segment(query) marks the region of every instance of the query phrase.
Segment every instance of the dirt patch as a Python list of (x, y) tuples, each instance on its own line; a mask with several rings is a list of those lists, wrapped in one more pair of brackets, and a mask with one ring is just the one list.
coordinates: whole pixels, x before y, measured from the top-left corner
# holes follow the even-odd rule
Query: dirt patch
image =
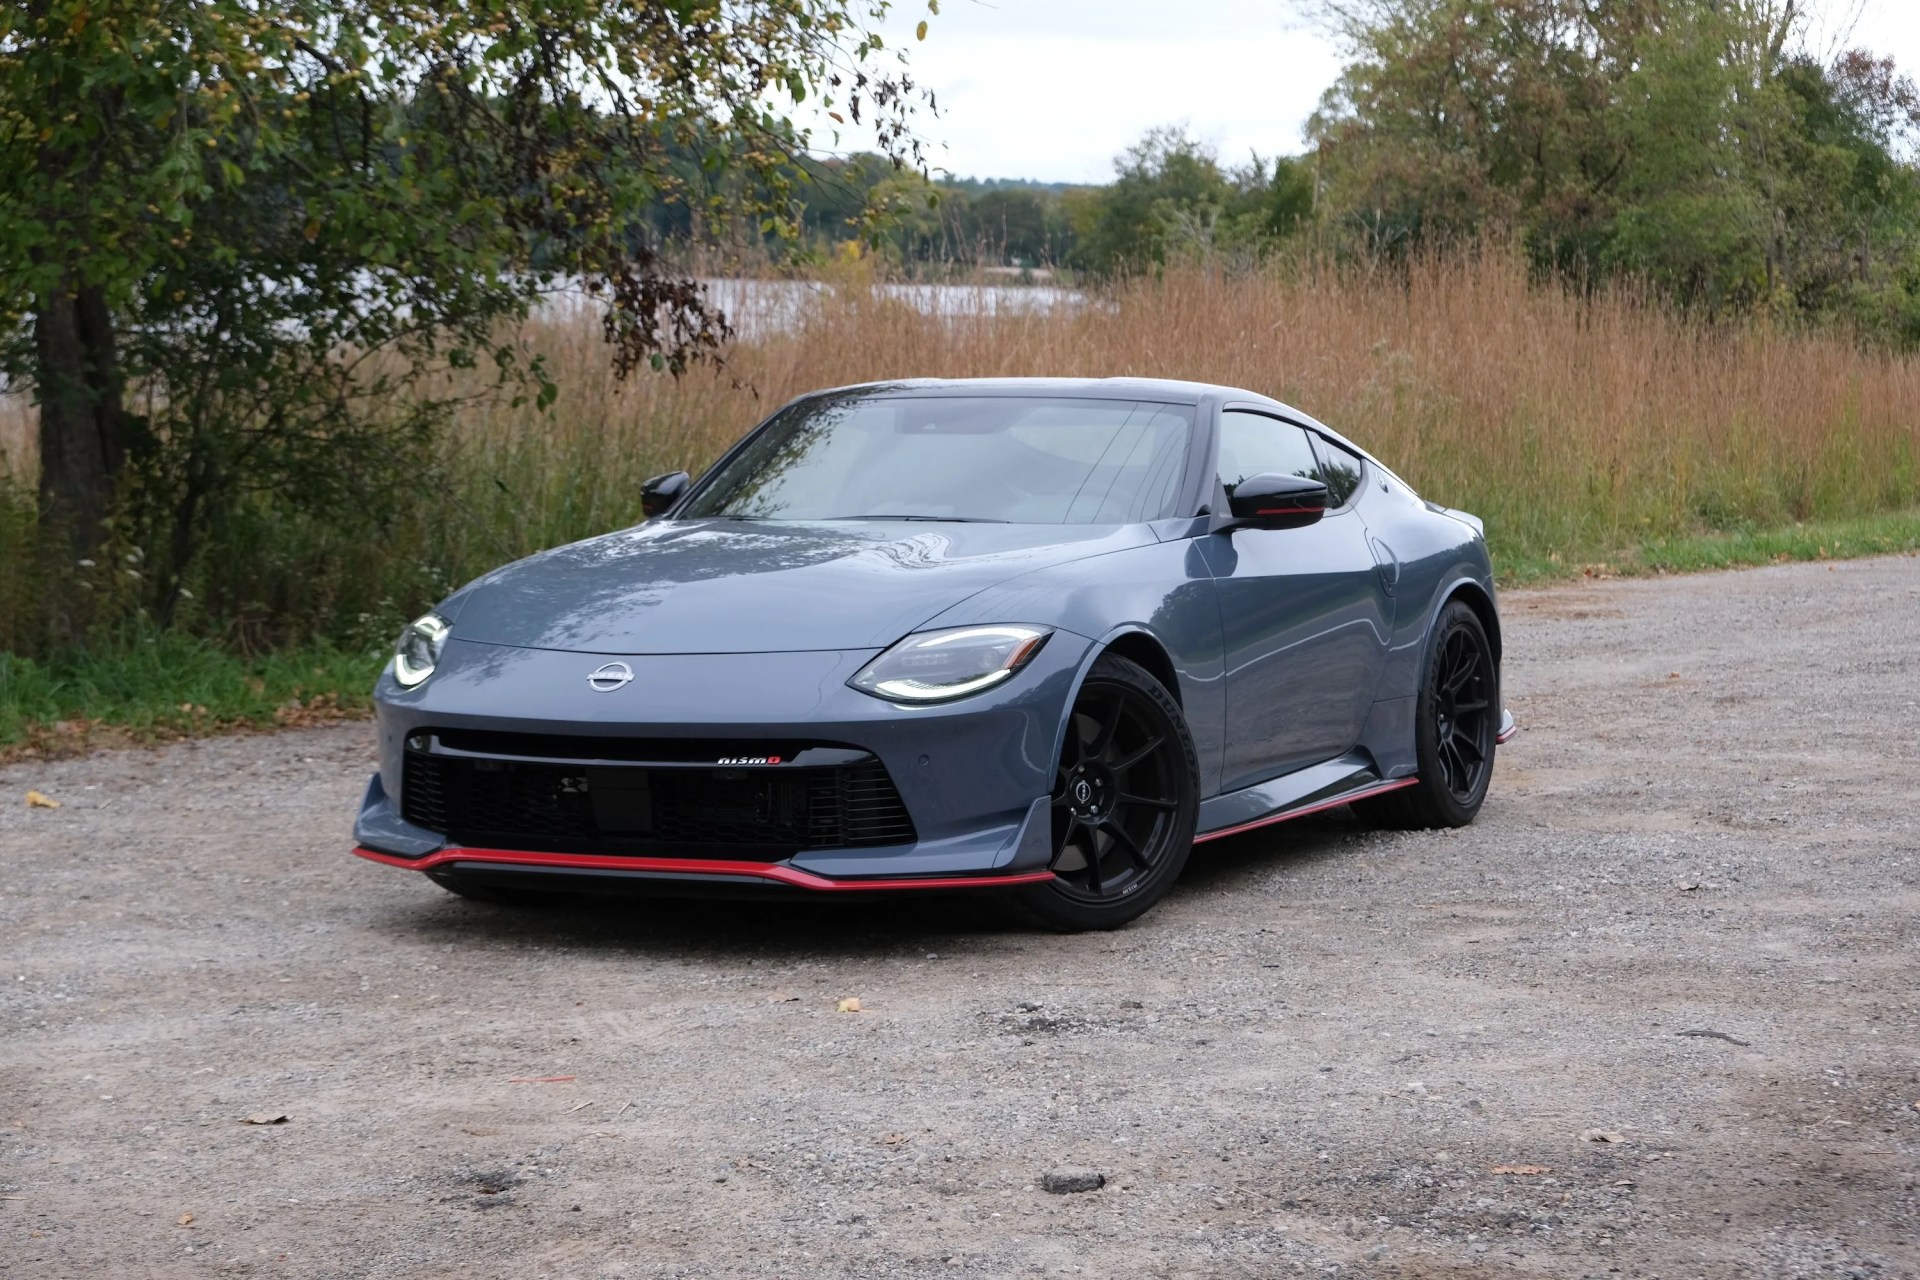
[[(413, 876), (349, 858), (349, 821), (374, 756), (364, 724), (0, 768), (0, 1271), (10, 1276), (749, 1276), (1012, 1275), (1482, 1277), (1910, 1277), (1920, 1274), (1920, 1002), (1913, 981), (1920, 865), (1920, 560), (1899, 558), (1508, 594), (1507, 687), (1524, 732), (1505, 753), (1482, 821), (1461, 833), (1371, 834), (1338, 814), (1207, 846), (1173, 899), (1128, 931), (1069, 939), (1024, 932), (967, 903), (606, 906), (518, 913), (459, 902)], [(1063, 1167), (1103, 1173), (1098, 1191), (1048, 1195), (1041, 1177)], [(27, 809), (30, 788), (63, 807)]]

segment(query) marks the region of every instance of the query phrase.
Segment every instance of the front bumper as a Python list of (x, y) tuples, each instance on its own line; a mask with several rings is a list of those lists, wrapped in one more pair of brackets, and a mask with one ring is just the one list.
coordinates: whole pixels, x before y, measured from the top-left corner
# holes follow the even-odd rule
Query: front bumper
[(662, 883), (678, 888), (751, 883), (812, 892), (939, 891), (1006, 888), (1049, 881), (1054, 877), (1050, 870), (959, 876), (883, 877), (834, 879), (803, 870), (789, 863), (758, 863), (721, 860), (589, 855), (451, 847), (413, 860), (358, 846), (353, 853), (378, 863), (420, 871), (443, 870), (454, 874), (479, 875), (498, 881), (504, 873), (525, 880), (532, 876), (559, 873), (572, 882), (593, 883), (604, 888), (644, 888)]
[[(369, 784), (355, 828), (356, 852), (386, 865), (469, 874), (482, 870), (603, 882), (681, 880), (691, 884), (746, 883), (822, 892), (999, 887), (1044, 881), (1053, 850), (1048, 805), (1066, 710), (1093, 642), (1057, 631), (1029, 666), (1001, 688), (937, 707), (901, 707), (855, 691), (844, 682), (875, 655), (871, 650), (729, 655), (613, 655), (507, 648), (449, 639), (437, 673), (421, 686), (405, 690), (384, 674), (375, 692), (382, 768)], [(406, 820), (402, 794), (406, 743), (419, 734), (448, 730), (552, 736), (579, 742), (589, 755), (595, 740), (675, 740), (734, 744), (727, 757), (760, 755), (759, 744), (799, 739), (846, 744), (869, 753), (883, 764), (914, 824), (913, 843), (867, 848), (807, 848), (777, 860), (658, 856), (626, 839), (619, 851), (473, 848)], [(636, 677), (621, 689), (601, 693), (588, 685), (586, 675), (612, 659), (627, 663)]]

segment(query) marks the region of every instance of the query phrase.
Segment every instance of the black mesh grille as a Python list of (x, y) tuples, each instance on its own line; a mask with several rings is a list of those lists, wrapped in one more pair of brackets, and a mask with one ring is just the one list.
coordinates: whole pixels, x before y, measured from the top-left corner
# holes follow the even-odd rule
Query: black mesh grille
[(543, 851), (672, 856), (704, 856), (773, 861), (807, 850), (886, 846), (913, 842), (915, 829), (884, 766), (872, 758), (830, 766), (654, 767), (621, 761), (582, 763), (444, 755), (411, 749), (405, 751), (401, 809), (408, 822), (443, 834), (456, 843)]

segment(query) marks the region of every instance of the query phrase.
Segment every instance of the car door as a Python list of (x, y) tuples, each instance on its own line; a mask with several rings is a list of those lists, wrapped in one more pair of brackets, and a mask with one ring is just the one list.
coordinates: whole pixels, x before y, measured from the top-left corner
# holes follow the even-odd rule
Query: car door
[[(1312, 525), (1290, 529), (1240, 528), (1208, 535), (1207, 544), (1223, 624), (1226, 712), (1222, 786), (1227, 791), (1338, 756), (1356, 744), (1380, 683), (1391, 634), (1392, 600), (1345, 475), (1330, 486), (1329, 513)], [(1328, 480), (1306, 429), (1280, 418), (1231, 408), (1221, 413), (1216, 442), (1219, 480), (1228, 493), (1242, 480), (1266, 472)]]

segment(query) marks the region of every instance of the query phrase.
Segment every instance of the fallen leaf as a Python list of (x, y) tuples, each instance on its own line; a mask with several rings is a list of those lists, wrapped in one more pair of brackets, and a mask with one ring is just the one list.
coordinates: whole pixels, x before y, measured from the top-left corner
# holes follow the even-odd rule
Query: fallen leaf
[(62, 807), (62, 802), (54, 799), (37, 790), (28, 790), (25, 798), (27, 806), (31, 808), (57, 809)]
[(241, 1122), (250, 1125), (274, 1125), (286, 1123), (290, 1120), (286, 1114), (275, 1112), (256, 1112), (243, 1117)]
[(550, 1083), (573, 1082), (577, 1077), (570, 1075), (562, 1076), (509, 1078), (508, 1083)]
[(860, 999), (851, 997), (839, 1000), (836, 1007), (837, 1011), (843, 1013), (855, 1013), (863, 1011)]
[(1705, 887), (1703, 883), (1695, 882), (1693, 883), (1682, 883), (1677, 886), (1678, 890), (1682, 892), (1691, 892), (1700, 890)]
[(1613, 1131), (1607, 1131), (1596, 1128), (1586, 1130), (1581, 1136), (1586, 1141), (1614, 1144), (1623, 1143), (1627, 1140), (1623, 1134)]
[(883, 1145), (900, 1145), (910, 1141), (908, 1135), (902, 1133), (894, 1132), (883, 1135), (880, 1140)]
[(1620, 1180), (1610, 1184), (1614, 1187), (1631, 1187), (1636, 1184), (1631, 1180)]
[(190, 1212), (181, 1214), (177, 1221), (177, 1225), (184, 1227), (190, 1225), (194, 1220), (194, 1215)]
[(1552, 1172), (1552, 1167), (1537, 1165), (1504, 1165), (1492, 1167), (1491, 1173), (1498, 1175), (1533, 1176), (1548, 1174)]

